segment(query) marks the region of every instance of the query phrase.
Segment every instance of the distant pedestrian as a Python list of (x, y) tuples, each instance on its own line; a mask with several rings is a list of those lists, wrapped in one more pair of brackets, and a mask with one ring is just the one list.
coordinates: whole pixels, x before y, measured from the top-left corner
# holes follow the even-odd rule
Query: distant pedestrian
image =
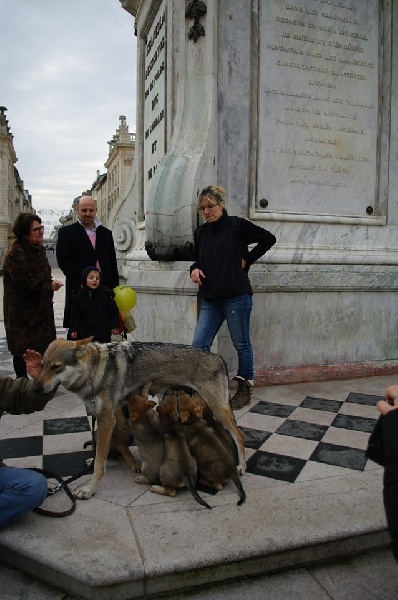
[(116, 253), (112, 233), (109, 229), (103, 226), (96, 215), (97, 209), (95, 201), (91, 196), (83, 195), (79, 200), (76, 209), (78, 222), (59, 228), (56, 249), (57, 261), (66, 278), (64, 319), (63, 324), (65, 328), (70, 328), (70, 316), (73, 296), (79, 289), (81, 282), (81, 275), (84, 268), (94, 264), (100, 271), (102, 283), (108, 288), (113, 289), (119, 285), (119, 277), (117, 268)]
[(39, 216), (29, 213), (22, 213), (16, 219), (12, 230), (16, 239), (5, 258), (3, 270), (4, 298), (4, 319), (8, 348), (13, 356), (13, 365), (17, 377), (27, 377), (26, 365), (23, 356), (27, 348), (31, 348), (43, 354), (48, 346), (56, 337), (53, 306), (53, 294), (63, 286), (62, 282), (52, 279), (51, 270), (43, 243), (43, 237), (44, 229)]
[(119, 334), (119, 310), (113, 298), (113, 292), (101, 284), (101, 275), (98, 269), (92, 265), (83, 270), (80, 289), (75, 295), (72, 304), (70, 326), (70, 336), (71, 340), (84, 339), (93, 335), (93, 341), (105, 343), (111, 341), (111, 335), (115, 335)]

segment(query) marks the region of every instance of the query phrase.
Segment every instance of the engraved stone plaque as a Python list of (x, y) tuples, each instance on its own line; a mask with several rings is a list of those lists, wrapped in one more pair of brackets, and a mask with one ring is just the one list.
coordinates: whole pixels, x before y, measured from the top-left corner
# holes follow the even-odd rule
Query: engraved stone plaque
[(159, 8), (146, 37), (144, 69), (144, 168), (144, 188), (145, 198), (149, 197), (149, 189), (158, 165), (165, 153), (165, 101), (166, 79), (166, 17), (165, 0), (163, 0)]
[(379, 2), (375, 0), (300, 0), (289, 2), (271, 1), (259, 3), (259, 52), (257, 201), (256, 211), (294, 213), (298, 215), (367, 216), (375, 213), (377, 185), (379, 75)]

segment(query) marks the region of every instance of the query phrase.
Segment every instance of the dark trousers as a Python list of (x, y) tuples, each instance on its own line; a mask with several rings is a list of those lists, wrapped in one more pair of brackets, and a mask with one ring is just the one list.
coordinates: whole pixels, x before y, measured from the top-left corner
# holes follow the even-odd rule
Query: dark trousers
[(15, 373), (17, 378), (22, 377), (28, 379), (26, 364), (23, 358), (23, 356), (15, 355), (13, 357), (13, 365)]

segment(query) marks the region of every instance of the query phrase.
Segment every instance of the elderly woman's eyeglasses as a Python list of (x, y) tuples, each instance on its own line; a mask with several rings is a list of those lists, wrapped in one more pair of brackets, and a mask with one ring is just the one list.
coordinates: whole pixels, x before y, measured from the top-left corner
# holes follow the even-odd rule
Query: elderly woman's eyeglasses
[(39, 232), (43, 232), (44, 230), (44, 226), (41, 226), (37, 227), (30, 229), (30, 232), (35, 232), (33, 233)]
[(203, 212), (204, 211), (207, 209), (212, 209), (220, 204), (216, 203), (213, 203), (215, 204), (210, 204), (203, 206), (199, 207), (199, 210)]

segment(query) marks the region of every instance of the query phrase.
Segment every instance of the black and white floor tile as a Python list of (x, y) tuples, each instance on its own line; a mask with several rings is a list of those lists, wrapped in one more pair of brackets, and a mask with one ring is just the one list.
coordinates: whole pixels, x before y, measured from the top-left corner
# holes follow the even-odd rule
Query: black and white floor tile
[[(237, 417), (239, 425), (245, 434), (248, 462), (248, 473), (275, 481), (290, 483), (317, 476), (331, 468), (355, 471), (365, 470), (367, 462), (365, 452), (369, 436), (376, 422), (374, 408), (380, 396), (362, 394), (354, 390), (341, 400), (307, 396), (299, 397), (288, 402), (256, 400), (255, 392), (250, 409)], [(4, 458), (7, 464), (19, 466), (34, 466), (51, 471), (63, 477), (74, 476), (84, 471), (86, 459), (92, 456), (92, 447), (85, 448), (85, 442), (91, 440), (91, 420), (86, 414), (82, 403), (77, 400), (69, 412), (47, 416), (31, 425), (15, 430), (0, 430), (0, 456)], [(11, 358), (4, 339), (0, 339), (0, 375), (14, 375)], [(66, 391), (59, 391), (54, 403), (61, 403)], [(12, 417), (5, 414), (1, 421), (2, 426)], [(23, 417), (13, 417), (13, 424), (17, 423)], [(62, 336), (64, 330), (59, 330), (58, 335)]]

